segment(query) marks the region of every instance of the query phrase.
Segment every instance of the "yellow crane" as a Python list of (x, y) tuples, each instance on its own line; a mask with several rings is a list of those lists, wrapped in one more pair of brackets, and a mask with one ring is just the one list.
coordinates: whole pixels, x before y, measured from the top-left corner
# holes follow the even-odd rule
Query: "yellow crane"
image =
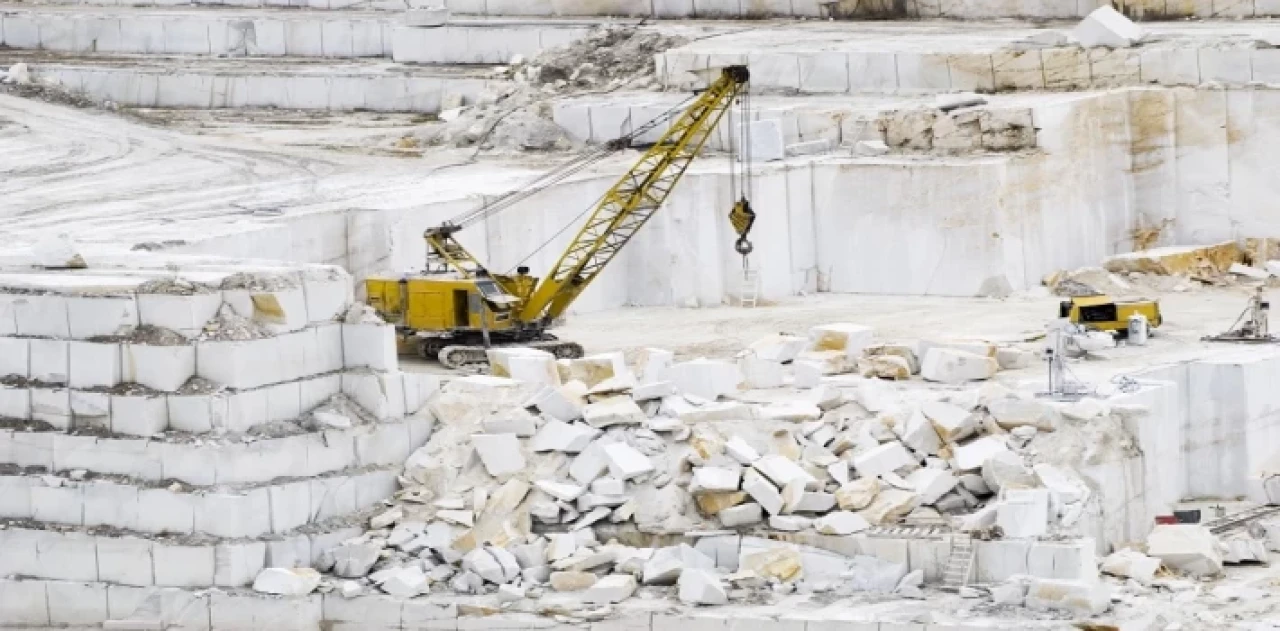
[[(745, 66), (729, 66), (674, 119), (668, 129), (600, 199), (589, 217), (550, 271), (541, 279), (530, 276), (527, 267), (519, 266), (514, 274), (493, 274), (455, 238), (456, 233), (562, 180), (610, 154), (631, 146), (634, 139), (662, 122), (662, 116), (625, 136), (580, 156), (527, 186), (425, 232), (428, 249), (427, 266), (422, 272), (398, 277), (376, 276), (366, 279), (367, 302), (387, 321), (396, 324), (402, 345), (413, 345), (420, 354), (451, 368), (487, 362), (486, 349), (493, 345), (522, 344), (546, 350), (561, 358), (581, 357), (584, 349), (576, 343), (559, 340), (547, 331), (665, 202), (693, 159), (736, 102), (742, 108), (739, 147), (749, 147), (749, 72)], [(735, 190), (740, 180), (743, 188), (730, 213), (730, 222), (738, 236), (735, 248), (745, 258), (752, 248), (746, 237), (756, 217), (747, 198), (750, 172), (748, 154), (743, 161), (729, 160)]]

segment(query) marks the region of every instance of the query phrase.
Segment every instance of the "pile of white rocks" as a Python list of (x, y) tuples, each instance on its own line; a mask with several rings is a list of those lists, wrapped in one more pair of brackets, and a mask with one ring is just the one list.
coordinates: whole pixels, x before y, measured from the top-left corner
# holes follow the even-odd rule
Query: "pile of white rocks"
[[(395, 502), (370, 521), (370, 530), (332, 550), (319, 568), (341, 579), (343, 593), (359, 594), (373, 588), (401, 597), (440, 591), (467, 594), (497, 593), (511, 602), (551, 592), (574, 592), (588, 603), (618, 602), (640, 587), (676, 584), (685, 602), (714, 604), (755, 589), (833, 589), (840, 584), (909, 594), (922, 579), (902, 566), (868, 557), (838, 555), (768, 538), (790, 535), (846, 536), (904, 522), (1032, 538), (1069, 529), (1092, 499), (1089, 489), (1069, 468), (1030, 460), (1036, 438), (1074, 419), (1106, 412), (1088, 405), (1058, 409), (997, 386), (941, 387), (912, 379), (916, 350), (904, 345), (873, 345), (870, 329), (849, 323), (817, 327), (807, 336), (779, 335), (757, 341), (733, 361), (701, 359), (680, 362), (661, 348), (564, 360), (527, 347), (491, 350), (492, 374), (454, 378), (427, 404), (439, 422), (430, 440), (407, 460)], [(1000, 349), (980, 343), (925, 344), (925, 367), (940, 382), (989, 377), (998, 368)], [(882, 378), (876, 366), (902, 367), (909, 379)], [(693, 543), (660, 547), (641, 545), (674, 536)]]

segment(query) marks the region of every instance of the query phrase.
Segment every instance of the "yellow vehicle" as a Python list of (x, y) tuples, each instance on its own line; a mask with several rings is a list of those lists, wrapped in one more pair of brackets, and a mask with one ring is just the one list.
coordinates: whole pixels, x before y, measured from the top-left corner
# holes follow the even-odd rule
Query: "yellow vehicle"
[[(452, 368), (488, 362), (485, 351), (491, 344), (519, 344), (542, 348), (562, 358), (582, 357), (583, 350), (579, 344), (558, 340), (547, 331), (661, 206), (735, 101), (743, 108), (741, 121), (750, 121), (746, 93), (749, 76), (746, 66), (729, 66), (672, 121), (668, 129), (597, 203), (592, 213), (550, 271), (542, 278), (531, 277), (522, 265), (513, 274), (492, 273), (454, 238), (456, 233), (519, 202), (616, 151), (630, 147), (634, 139), (668, 120), (661, 116), (626, 136), (585, 154), (521, 189), (427, 231), (428, 261), (424, 271), (399, 277), (377, 276), (366, 279), (367, 301), (384, 319), (397, 325), (402, 346), (414, 345), (419, 353)], [(743, 191), (730, 214), (730, 222), (739, 236), (735, 249), (745, 257), (752, 249), (746, 238), (755, 216), (745, 195), (749, 185), (748, 160), (730, 160), (731, 169), (741, 169)], [(750, 146), (748, 137), (739, 145)]]
[(1149, 327), (1155, 328), (1163, 324), (1158, 300), (1118, 300), (1105, 295), (1073, 297), (1060, 303), (1059, 317), (1069, 318), (1069, 322), (1091, 329), (1105, 331), (1114, 331), (1123, 336), (1128, 333), (1128, 320), (1131, 315), (1140, 314), (1146, 317)]

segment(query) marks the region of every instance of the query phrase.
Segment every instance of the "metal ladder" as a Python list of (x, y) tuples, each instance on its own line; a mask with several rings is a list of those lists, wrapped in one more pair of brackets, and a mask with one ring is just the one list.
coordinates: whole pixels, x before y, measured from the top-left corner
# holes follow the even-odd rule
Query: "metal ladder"
[(947, 591), (957, 591), (969, 583), (976, 554), (972, 539), (969, 535), (958, 533), (952, 536), (951, 552), (943, 573), (941, 589)]
[(762, 285), (760, 275), (758, 270), (745, 270), (743, 275), (742, 284), (739, 301), (739, 307), (752, 308), (757, 307)]

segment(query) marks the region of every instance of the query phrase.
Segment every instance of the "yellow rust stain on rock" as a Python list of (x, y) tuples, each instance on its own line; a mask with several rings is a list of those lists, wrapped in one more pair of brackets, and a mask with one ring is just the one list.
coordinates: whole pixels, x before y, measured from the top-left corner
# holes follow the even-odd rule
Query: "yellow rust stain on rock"
[(744, 502), (746, 498), (746, 493), (739, 491), (737, 492), (715, 493), (708, 493), (695, 496), (696, 503), (701, 514), (708, 517), (714, 516), (725, 509), (738, 505)]
[(1113, 257), (1105, 262), (1104, 267), (1110, 272), (1139, 272), (1166, 275), (1217, 274), (1225, 273), (1233, 263), (1242, 261), (1242, 253), (1235, 241), (1206, 246), (1190, 246), (1161, 248), (1130, 253)]

